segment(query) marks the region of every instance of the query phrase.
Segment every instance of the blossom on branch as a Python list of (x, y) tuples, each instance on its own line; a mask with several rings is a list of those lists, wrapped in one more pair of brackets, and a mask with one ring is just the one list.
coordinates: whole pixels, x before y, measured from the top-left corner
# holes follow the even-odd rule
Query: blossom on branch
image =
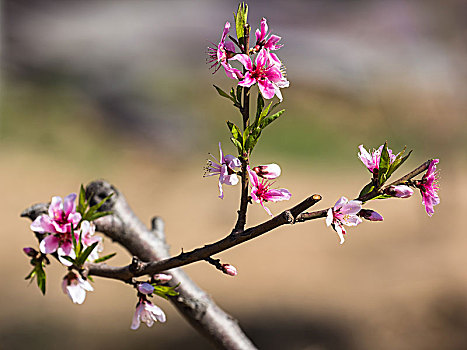
[(224, 67), (226, 73), (230, 78), (235, 79), (241, 78), (242, 76), (241, 72), (237, 69), (232, 67), (228, 62), (235, 54), (235, 48), (233, 42), (225, 42), (226, 37), (230, 29), (230, 23), (226, 22), (220, 41), (218, 45), (213, 44), (215, 47), (208, 47), (208, 63), (212, 63), (210, 68), (214, 68), (213, 74), (217, 72), (221, 66)]
[(238, 274), (237, 270), (233, 265), (227, 264), (222, 264), (222, 268), (224, 273), (231, 276), (236, 276)]
[(383, 219), (382, 215), (381, 215), (375, 211), (368, 209), (361, 209), (357, 216), (359, 216), (367, 220), (372, 221), (383, 221)]
[(149, 328), (153, 325), (155, 321), (164, 322), (166, 321), (166, 317), (163, 311), (159, 307), (144, 299), (140, 299), (138, 303), (132, 320), (131, 329), (135, 330), (139, 328), (141, 321), (145, 323)]
[(394, 186), (390, 186), (390, 187), (386, 189), (385, 193), (394, 197), (401, 198), (408, 198), (412, 196), (414, 192), (409, 186), (403, 185), (398, 185)]
[(153, 277), (155, 281), (162, 283), (166, 283), (170, 281), (172, 279), (172, 275), (160, 273), (159, 274), (155, 274)]
[[(370, 172), (375, 173), (375, 170), (379, 170), (380, 158), (381, 160), (381, 155), (384, 145), (381, 145), (376, 151), (374, 148), (371, 154), (361, 145), (359, 146), (360, 152), (358, 155), (360, 159)], [(397, 156), (393, 154), (392, 150), (388, 148), (389, 157), (390, 163), (393, 163)]]
[(261, 205), (266, 211), (269, 215), (274, 216), (271, 212), (264, 204), (264, 202), (275, 202), (279, 201), (288, 200), (291, 198), (291, 193), (286, 189), (271, 189), (270, 187), (273, 183), (268, 181), (267, 179), (259, 180), (257, 174), (248, 166), (247, 168), (252, 188), (251, 189), (251, 196), (254, 201), (261, 204)]
[(256, 83), (257, 83), (262, 96), (266, 99), (271, 99), (276, 95), (282, 102), (282, 95), (279, 88), (284, 88), (289, 86), (289, 81), (285, 78), (281, 69), (277, 64), (277, 62), (273, 61), (268, 53), (266, 49), (262, 49), (255, 58), (255, 65), (247, 54), (238, 54), (233, 57), (232, 60), (237, 60), (242, 63), (246, 70), (246, 72), (242, 80), (237, 84), (246, 87), (250, 87)]
[(345, 197), (341, 197), (335, 204), (334, 207), (329, 209), (327, 214), (326, 221), (327, 226), (332, 226), (337, 233), (340, 239), (340, 244), (343, 244), (345, 240), (343, 235), (347, 234), (343, 225), (350, 226), (355, 226), (362, 222), (362, 220), (357, 214), (361, 211), (362, 207), (361, 206), (362, 202), (354, 200), (350, 201)]
[(219, 147), (220, 155), (219, 160), (210, 154), (214, 161), (208, 160), (208, 164), (205, 168), (205, 172), (204, 177), (208, 176), (219, 175), (219, 189), (220, 193), (219, 198), (223, 199), (223, 193), (222, 184), (231, 185), (235, 185), (239, 182), (236, 172), (241, 165), (241, 163), (239, 159), (231, 155), (226, 155), (224, 156), (221, 148), (221, 144), (219, 141)]
[(76, 211), (76, 205), (75, 200), (77, 196), (74, 192), (64, 198), (63, 202), (61, 197), (57, 196), (53, 197), (48, 210), (48, 214), (43, 214), (36, 218), (30, 226), (31, 230), (38, 233), (53, 233), (55, 234), (70, 233), (72, 225), (75, 229), (81, 219), (81, 214)]
[(438, 182), (439, 174), (436, 168), (436, 165), (439, 161), (439, 159), (433, 159), (429, 165), (427, 172), (423, 176), (421, 181), (416, 181), (415, 185), (420, 191), (422, 198), (422, 203), (425, 207), (426, 211), (429, 216), (432, 216), (434, 212), (434, 206), (440, 204), (440, 199), (438, 193), (439, 187)]
[(262, 18), (260, 28), (256, 30), (255, 34), (256, 38), (256, 44), (254, 48), (255, 51), (258, 52), (262, 49), (265, 49), (267, 54), (273, 63), (279, 67), (281, 67), (282, 64), (276, 54), (270, 53), (270, 50), (276, 50), (280, 49), (283, 45), (277, 43), (281, 40), (281, 37), (274, 35), (267, 36), (268, 27), (266, 18)]
[(155, 288), (150, 283), (144, 282), (143, 283), (139, 283), (137, 286), (138, 291), (143, 294), (149, 294), (153, 293)]
[(62, 282), (62, 288), (63, 292), (69, 296), (73, 303), (80, 304), (84, 302), (86, 295), (86, 291), (93, 291), (93, 288), (87, 280), (82, 279), (82, 277), (78, 275), (74, 272), (70, 271), (64, 278)]
[(259, 176), (266, 179), (274, 179), (280, 176), (281, 172), (281, 169), (279, 165), (275, 164), (269, 164), (267, 165), (262, 165), (254, 167), (253, 169), (256, 173)]

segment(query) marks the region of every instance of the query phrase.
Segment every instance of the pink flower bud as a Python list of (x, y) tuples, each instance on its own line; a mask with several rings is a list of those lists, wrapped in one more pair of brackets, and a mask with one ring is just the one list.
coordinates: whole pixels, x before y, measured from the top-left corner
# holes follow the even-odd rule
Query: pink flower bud
[(172, 278), (172, 276), (167, 274), (165, 274), (159, 273), (161, 274), (156, 274), (153, 276), (154, 280), (159, 281), (157, 282), (165, 283), (169, 282)]
[(263, 178), (270, 179), (274, 179), (280, 176), (281, 172), (281, 169), (279, 165), (275, 164), (270, 164), (266, 165), (261, 165), (253, 168), (253, 169), (257, 174), (259, 176)]
[(35, 257), (38, 253), (36, 250), (30, 247), (26, 247), (22, 249), (27, 256), (31, 257)]
[(408, 198), (412, 196), (414, 192), (411, 188), (405, 185), (399, 185), (395, 186), (391, 186), (386, 190), (389, 195), (399, 198)]
[(237, 270), (233, 265), (227, 264), (222, 264), (223, 272), (231, 276), (236, 276), (237, 274)]
[(357, 214), (367, 220), (372, 221), (383, 221), (383, 217), (378, 213), (375, 211), (367, 209), (361, 209), (359, 213)]
[(145, 294), (149, 294), (153, 293), (155, 288), (150, 284), (145, 282), (143, 283), (138, 284), (137, 288), (140, 293)]

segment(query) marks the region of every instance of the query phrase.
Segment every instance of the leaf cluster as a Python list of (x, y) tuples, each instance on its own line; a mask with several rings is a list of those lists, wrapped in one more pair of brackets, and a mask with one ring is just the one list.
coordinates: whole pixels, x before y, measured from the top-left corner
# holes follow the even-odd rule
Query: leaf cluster
[(106, 197), (98, 203), (92, 206), (90, 204), (90, 200), (91, 196), (86, 197), (86, 193), (82, 184), (80, 190), (78, 202), (77, 211), (82, 215), (82, 221), (86, 220), (91, 222), (99, 218), (107, 215), (111, 215), (113, 213), (110, 211), (99, 211), (103, 204), (113, 196), (113, 193)]
[(247, 155), (252, 152), (263, 130), (274, 121), (282, 115), (285, 110), (280, 110), (279, 112), (272, 114), (274, 110), (281, 102), (277, 102), (273, 106), (272, 102), (265, 106), (263, 97), (258, 93), (256, 117), (253, 123), (248, 126), (242, 133), (239, 127), (230, 121), (227, 121), (227, 125), (232, 135), (231, 141), (237, 148), (240, 155)]

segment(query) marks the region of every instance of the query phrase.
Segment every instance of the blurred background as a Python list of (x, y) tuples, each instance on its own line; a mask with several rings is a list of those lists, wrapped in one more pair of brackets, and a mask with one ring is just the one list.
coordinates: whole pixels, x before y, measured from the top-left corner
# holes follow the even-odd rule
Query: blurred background
[[(187, 266), (185, 271), (236, 319), (261, 349), (467, 349), (467, 238), (462, 218), (466, 210), (466, 173), (467, 3), (461, 0), (379, 1), (250, 1), (249, 22), (254, 31), (264, 15), (272, 33), (282, 36), (283, 47), (278, 53), (287, 68), (290, 89), (283, 89), (285, 114), (265, 132), (252, 157), (252, 164), (279, 163), (284, 171), (276, 186), (288, 188), (293, 194), (291, 202), (269, 205), (274, 214), (317, 192), (324, 197), (317, 209), (329, 208), (340, 196), (355, 197), (369, 179), (369, 173), (357, 157), (358, 145), (375, 148), (387, 141), (396, 152), (406, 146), (415, 151), (398, 176), (432, 157), (440, 158), (441, 203), (429, 219), (417, 193), (410, 199), (371, 203), (384, 217), (384, 223), (365, 223), (349, 230), (345, 245), (339, 247), (337, 235), (320, 220), (282, 228), (221, 254), (219, 258), (236, 266), (240, 274), (233, 279), (202, 263)], [(138, 216), (148, 225), (153, 215), (163, 216), (173, 255), (224, 237), (234, 225), (240, 189), (225, 186), (225, 200), (219, 200), (216, 179), (201, 177), (208, 151), (216, 154), (219, 140), (227, 153), (234, 153), (225, 124), (227, 119), (240, 123), (240, 114), (212, 88), (213, 83), (228, 91), (233, 83), (220, 71), (213, 76), (205, 63), (207, 45), (218, 42), (226, 20), (232, 21), (237, 1), (101, 1), (3, 0), (1, 4), (1, 78), (0, 152), (1, 224), (0, 347), (4, 349), (106, 348), (123, 349), (152, 344), (159, 349), (206, 349), (210, 346), (163, 300), (155, 300), (167, 313), (169, 322), (131, 332), (129, 328), (136, 300), (134, 291), (116, 281), (98, 280), (82, 306), (73, 305), (59, 286), (65, 271), (54, 262), (48, 268), (47, 296), (43, 297), (36, 286), (23, 280), (31, 268), (20, 248), (37, 245), (29, 229), (30, 222), (18, 215), (31, 204), (74, 192), (93, 179), (105, 178), (122, 191)], [(124, 265), (131, 259), (124, 251), (105, 239), (105, 253), (118, 252), (111, 264)], [(252, 205), (247, 222), (251, 226), (269, 218), (260, 206)]]

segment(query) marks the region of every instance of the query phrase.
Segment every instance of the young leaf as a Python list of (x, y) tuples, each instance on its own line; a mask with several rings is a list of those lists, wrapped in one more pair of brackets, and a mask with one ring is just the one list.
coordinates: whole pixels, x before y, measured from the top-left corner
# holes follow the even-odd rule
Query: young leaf
[(239, 128), (233, 123), (229, 121), (227, 121), (227, 125), (234, 139), (235, 139), (241, 143), (242, 145), (243, 141), (242, 134)]
[[(258, 92), (257, 102), (257, 106), (256, 119), (259, 123), (259, 118), (264, 107), (264, 100), (260, 92)], [(255, 122), (256, 124), (256, 121)]]
[(70, 262), (75, 265), (77, 265), (76, 262), (77, 261), (69, 256), (61, 256), (62, 258)]
[(403, 153), (405, 152), (406, 148), (404, 148), (404, 150), (400, 152), (400, 153), (395, 160), (390, 166), (388, 173), (388, 177), (398, 169), (408, 158), (411, 155), (412, 151), (412, 150), (404, 157), (402, 157)]
[(82, 266), (88, 257), (96, 247), (97, 246), (99, 242), (95, 242), (90, 246), (88, 246), (76, 260), (76, 265), (78, 266)]
[(46, 291), (46, 275), (44, 269), (43, 271), (42, 263), (39, 263), (36, 265), (35, 272), (37, 283), (37, 284), (43, 295), (45, 295)]
[(370, 183), (365, 186), (361, 191), (358, 197), (358, 198), (362, 198), (365, 195), (373, 191), (374, 187), (374, 184), (370, 182)]
[(237, 148), (239, 155), (242, 155), (243, 153), (243, 147), (241, 143), (237, 140), (232, 137), (233, 138), (230, 138), (231, 141)]
[(81, 183), (80, 189), (78, 202), (77, 211), (78, 212), (83, 216), (86, 206), (85, 190), (82, 184)]
[(243, 88), (242, 86), (237, 86), (237, 94), (236, 92), (237, 97), (237, 101), (240, 107), (241, 105), (241, 99)]
[(80, 247), (79, 249), (74, 232), (73, 224), (70, 225), (72, 239), (73, 247), (74, 251), (76, 256), (78, 256)]
[[(93, 218), (95, 214), (104, 203), (111, 198), (114, 194), (115, 193), (111, 193), (110, 195), (106, 197), (97, 204), (89, 208), (89, 210), (84, 214), (83, 219), (84, 220), (93, 221)], [(104, 214), (107, 215), (109, 214)], [(100, 215), (103, 216), (105, 215)]]
[(105, 256), (99, 258), (94, 261), (94, 263), (98, 263), (103, 262), (107, 260), (108, 260), (116, 255), (115, 251), (114, 253), (109, 254)]
[(111, 215), (114, 213), (111, 211), (106, 211), (102, 212), (97, 212), (86, 218), (90, 221), (94, 221), (99, 218), (104, 216)]
[(284, 110), (282, 110), (270, 116), (268, 116), (261, 120), (260, 124), (260, 128), (263, 129), (279, 117), (286, 111)]
[[(232, 97), (220, 88), (215, 85), (213, 85), (214, 87), (217, 91), (219, 95), (226, 98), (230, 100), (232, 100)], [(234, 102), (236, 101), (234, 100), (233, 100)]]
[(378, 185), (381, 186), (384, 184), (388, 177), (387, 175), (389, 168), (390, 162), (390, 158), (388, 149), (387, 140), (384, 145), (382, 150), (379, 164), (378, 175)]
[(247, 25), (248, 6), (244, 3), (240, 3), (236, 14), (234, 14), (236, 25), (236, 32), (238, 40), (241, 45), (245, 45), (244, 34), (244, 30), (246, 23)]

